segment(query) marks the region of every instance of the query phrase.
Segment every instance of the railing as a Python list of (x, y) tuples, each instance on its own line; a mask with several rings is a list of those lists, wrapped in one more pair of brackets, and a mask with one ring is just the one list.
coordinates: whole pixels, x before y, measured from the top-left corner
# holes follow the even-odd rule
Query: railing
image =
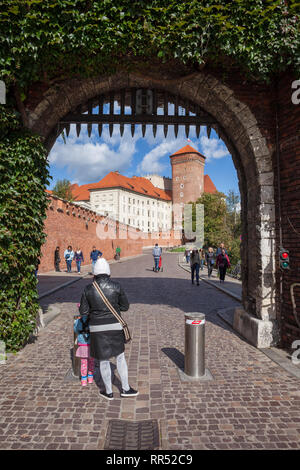
[(239, 280), (241, 279), (241, 264), (239, 261), (236, 265), (232, 266), (228, 269), (228, 275), (229, 275)]

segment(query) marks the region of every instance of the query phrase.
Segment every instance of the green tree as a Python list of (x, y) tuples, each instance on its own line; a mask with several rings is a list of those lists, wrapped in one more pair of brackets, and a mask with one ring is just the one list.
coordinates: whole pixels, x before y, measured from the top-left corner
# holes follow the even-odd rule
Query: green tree
[(227, 223), (232, 233), (233, 238), (239, 238), (241, 232), (241, 228), (240, 205), (240, 195), (232, 189), (228, 191), (226, 199), (228, 217), (227, 218)]
[(213, 194), (205, 193), (194, 203), (189, 203), (193, 205), (192, 214), (192, 226), (194, 233), (196, 229), (196, 204), (200, 203), (204, 205), (204, 247), (218, 247), (220, 243), (224, 243), (230, 255), (231, 264), (234, 265), (240, 260), (240, 244), (241, 224), (240, 215), (238, 209), (238, 205), (241, 197), (231, 189), (227, 197), (223, 193), (219, 192)]
[(214, 193), (216, 194), (204, 193), (193, 205), (193, 229), (195, 232), (196, 210), (196, 204), (200, 203), (204, 205), (204, 246), (218, 246), (222, 242), (228, 244), (230, 237), (230, 233), (228, 230), (226, 223), (227, 214), (226, 201), (226, 196), (220, 192)]
[(69, 180), (65, 179), (61, 180), (58, 180), (55, 185), (52, 191), (54, 195), (68, 201), (73, 201), (73, 197), (71, 188), (71, 184)]

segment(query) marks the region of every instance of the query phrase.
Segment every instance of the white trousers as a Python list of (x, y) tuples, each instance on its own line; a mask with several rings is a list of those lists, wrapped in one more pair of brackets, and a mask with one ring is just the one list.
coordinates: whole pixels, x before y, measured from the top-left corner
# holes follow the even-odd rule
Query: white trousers
[[(128, 391), (130, 388), (128, 382), (128, 369), (126, 361), (124, 352), (117, 356), (116, 357), (116, 364), (117, 368), (121, 381), (123, 390)], [(112, 392), (111, 369), (110, 362), (107, 360), (103, 361), (100, 361), (100, 371), (106, 390), (107, 394), (113, 393)]]

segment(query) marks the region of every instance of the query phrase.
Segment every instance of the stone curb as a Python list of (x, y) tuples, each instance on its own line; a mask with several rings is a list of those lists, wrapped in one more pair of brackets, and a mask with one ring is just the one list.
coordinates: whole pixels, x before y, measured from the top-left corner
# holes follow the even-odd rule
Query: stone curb
[[(199, 276), (201, 280), (212, 286), (226, 294), (230, 296), (236, 300), (240, 302), (242, 302), (242, 297), (235, 294), (227, 289), (223, 288), (212, 283), (206, 279), (204, 279), (201, 275)], [(178, 264), (181, 268), (190, 273), (190, 269), (186, 269), (183, 265), (181, 265), (178, 258)]]
[(282, 350), (278, 350), (275, 348), (270, 347), (272, 348), (260, 348), (260, 351), (264, 353), (267, 357), (292, 375), (297, 378), (300, 379), (300, 366), (294, 365), (291, 360), (286, 358), (287, 357), (283, 357), (283, 354), (287, 354)]
[(50, 305), (47, 313), (40, 313), (40, 323), (42, 328), (44, 328), (51, 322), (61, 313), (61, 309), (59, 307)]

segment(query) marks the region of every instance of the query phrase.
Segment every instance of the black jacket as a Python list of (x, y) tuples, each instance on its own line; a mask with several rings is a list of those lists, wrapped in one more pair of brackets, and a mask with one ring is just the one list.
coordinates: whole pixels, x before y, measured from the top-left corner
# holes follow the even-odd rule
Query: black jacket
[[(119, 322), (110, 311), (92, 284), (86, 286), (81, 298), (79, 311), (81, 315), (88, 315), (89, 325), (107, 325)], [(91, 342), (90, 353), (92, 357), (101, 360), (107, 360), (111, 357), (116, 356), (124, 352), (124, 335), (123, 330), (109, 330), (98, 332), (91, 332)], [(112, 280), (107, 274), (102, 274), (94, 277), (106, 297), (118, 313), (129, 310), (129, 302), (123, 289), (119, 283)]]

